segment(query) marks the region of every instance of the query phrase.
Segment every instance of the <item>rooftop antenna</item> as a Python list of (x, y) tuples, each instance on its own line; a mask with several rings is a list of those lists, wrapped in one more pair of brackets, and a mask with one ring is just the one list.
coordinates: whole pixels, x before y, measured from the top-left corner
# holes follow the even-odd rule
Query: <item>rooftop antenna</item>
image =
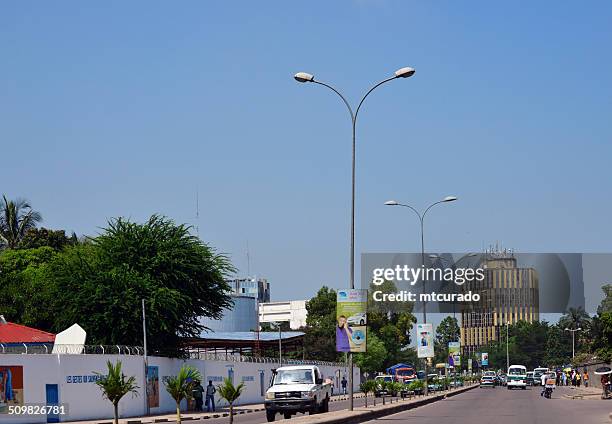
[(200, 234), (199, 233), (199, 188), (200, 187), (196, 186), (196, 228), (196, 232), (199, 239)]
[(250, 270), (250, 260), (249, 243), (247, 239), (246, 244), (246, 248), (247, 266), (247, 278), (250, 278), (251, 275)]

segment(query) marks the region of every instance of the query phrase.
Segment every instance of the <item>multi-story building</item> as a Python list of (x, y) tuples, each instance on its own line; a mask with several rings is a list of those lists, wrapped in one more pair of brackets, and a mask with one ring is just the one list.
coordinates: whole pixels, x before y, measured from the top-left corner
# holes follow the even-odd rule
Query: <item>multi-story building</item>
[(237, 278), (226, 280), (226, 281), (230, 286), (233, 293), (240, 296), (248, 296), (256, 298), (259, 303), (270, 302), (270, 284), (266, 279), (254, 277), (248, 277), (246, 278)]
[(480, 265), (484, 269), (485, 278), (481, 282), (475, 281), (463, 289), (482, 295), (480, 301), (468, 304), (463, 307), (461, 313), (461, 342), (463, 355), (471, 355), (490, 343), (502, 340), (505, 336), (505, 326), (520, 321), (532, 322), (539, 320), (539, 281), (537, 271), (533, 268), (518, 268), (516, 259), (513, 254), (505, 251), (491, 251), (484, 255)]
[(259, 304), (259, 323), (270, 322), (289, 322), (289, 325), (292, 330), (296, 330), (306, 326), (306, 319), (307, 315), (306, 304), (306, 300), (297, 300), (293, 301), (284, 301), (264, 303)]

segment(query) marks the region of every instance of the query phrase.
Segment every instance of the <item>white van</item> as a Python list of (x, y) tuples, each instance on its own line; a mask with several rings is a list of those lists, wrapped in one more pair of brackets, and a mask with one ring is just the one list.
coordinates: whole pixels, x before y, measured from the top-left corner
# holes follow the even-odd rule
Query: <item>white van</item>
[(507, 387), (509, 390), (516, 387), (520, 387), (521, 389), (525, 390), (527, 385), (527, 371), (525, 366), (519, 365), (511, 365), (507, 371)]

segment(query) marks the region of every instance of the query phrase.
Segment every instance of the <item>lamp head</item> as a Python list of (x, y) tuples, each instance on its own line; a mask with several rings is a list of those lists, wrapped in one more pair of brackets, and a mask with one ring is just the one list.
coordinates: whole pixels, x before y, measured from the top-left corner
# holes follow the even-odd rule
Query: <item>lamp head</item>
[(407, 78), (413, 76), (415, 72), (415, 69), (410, 67), (404, 67), (395, 71), (395, 77), (398, 78)]
[(304, 83), (305, 82), (310, 82), (314, 81), (314, 76), (311, 74), (303, 72), (299, 72), (294, 75), (294, 78), (296, 81)]
[(443, 199), (443, 202), (449, 202), (456, 201), (458, 198), (455, 196), (448, 196)]
[(400, 204), (396, 201), (394, 200), (390, 200), (388, 201), (387, 201), (383, 204), (385, 205), (392, 206), (396, 206)]

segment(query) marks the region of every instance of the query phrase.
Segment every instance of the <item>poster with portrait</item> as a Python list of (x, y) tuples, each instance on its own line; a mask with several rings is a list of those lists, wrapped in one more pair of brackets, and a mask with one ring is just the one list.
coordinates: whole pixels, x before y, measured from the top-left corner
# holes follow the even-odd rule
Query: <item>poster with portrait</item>
[(459, 368), (461, 365), (460, 342), (448, 342), (448, 353), (449, 351), (448, 360), (449, 366), (455, 368)]
[(146, 375), (147, 395), (147, 402), (149, 408), (154, 408), (159, 407), (159, 370), (157, 366), (148, 366)]
[(487, 367), (488, 365), (488, 353), (486, 352), (482, 352), (481, 357), (481, 363), (482, 367)]
[(367, 318), (367, 290), (363, 289), (342, 289), (337, 291), (336, 320), (336, 350), (339, 352), (366, 352)]
[(420, 323), (422, 324), (417, 324), (416, 329), (417, 353), (418, 358), (434, 358), (433, 328), (432, 323)]
[(0, 414), (7, 412), (8, 406), (15, 405), (24, 405), (24, 389), (23, 366), (10, 366), (0, 365)]

